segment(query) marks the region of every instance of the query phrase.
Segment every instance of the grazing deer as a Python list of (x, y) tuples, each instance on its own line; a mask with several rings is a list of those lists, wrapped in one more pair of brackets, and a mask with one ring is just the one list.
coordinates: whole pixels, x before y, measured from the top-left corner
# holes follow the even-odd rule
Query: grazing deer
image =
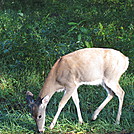
[(95, 111), (92, 117), (93, 120), (95, 120), (100, 112), (105, 106), (113, 97), (114, 93), (118, 96), (119, 102), (119, 106), (116, 121), (116, 123), (119, 123), (120, 121), (121, 112), (123, 103), (124, 96), (124, 92), (122, 88), (121, 88), (119, 84), (119, 80), (122, 74), (127, 70), (129, 63), (128, 58), (125, 56), (120, 52), (116, 50), (111, 49), (95, 48), (86, 48), (71, 53), (64, 56), (57, 60), (57, 61), (52, 68), (40, 92), (36, 101), (34, 102), (33, 98), (33, 94), (29, 91), (28, 90), (26, 94), (28, 103), (31, 108), (32, 117), (33, 117), (36, 123), (39, 132), (44, 132), (45, 117), (46, 113), (46, 108), (49, 101), (54, 93), (60, 91), (65, 91), (64, 95), (59, 104), (58, 110), (50, 126), (51, 130), (55, 125), (59, 115), (61, 111), (69, 99), (72, 97), (77, 109), (78, 117), (80, 123), (83, 123), (83, 121), (79, 104), (79, 100), (77, 90), (79, 86), (84, 84), (89, 85), (102, 85), (109, 95), (107, 97), (103, 102)]

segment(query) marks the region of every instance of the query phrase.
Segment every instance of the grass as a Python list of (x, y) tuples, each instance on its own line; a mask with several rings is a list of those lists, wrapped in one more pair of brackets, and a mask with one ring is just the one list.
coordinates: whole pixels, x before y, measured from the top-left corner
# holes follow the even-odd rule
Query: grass
[(78, 89), (82, 114), (85, 124), (79, 125), (76, 110), (76, 109), (72, 100), (69, 101), (61, 113), (56, 125), (52, 131), (48, 128), (57, 110), (58, 104), (63, 94), (64, 93), (56, 93), (52, 98), (47, 108), (46, 125), (46, 129), (45, 133), (67, 133), (71, 134), (76, 133), (134, 133), (134, 114), (133, 116), (134, 108), (134, 74), (133, 76), (134, 68), (134, 46), (133, 48), (134, 41), (133, 0), (126, 1), (124, 0), (121, 1), (117, 0), (98, 0), (100, 1), (92, 0), (64, 0), (64, 2), (61, 0), (24, 0), (26, 1), (14, 0), (10, 1), (2, 0), (0, 2), (0, 70), (0, 134), (31, 134), (36, 132), (35, 123), (28, 112), (25, 96), (26, 91), (29, 90), (34, 93), (36, 98), (43, 84), (44, 80), (55, 61), (61, 56), (81, 48), (90, 47), (105, 47), (117, 49), (130, 58), (130, 64), (128, 70), (121, 79), (120, 83), (126, 93), (125, 96), (120, 125), (114, 125), (118, 107), (118, 99), (116, 95), (102, 111), (95, 122), (91, 122), (91, 117), (96, 108), (100, 105), (107, 95), (101, 86), (82, 86)]
[[(130, 133), (134, 132), (134, 121), (133, 123), (134, 118), (133, 114), (134, 110), (134, 76), (126, 73), (121, 79), (120, 83), (126, 93), (125, 96), (122, 115), (121, 117), (121, 121), (120, 125), (114, 125), (118, 107), (118, 100), (116, 96), (113, 99), (102, 111), (99, 115), (96, 121), (91, 121), (91, 117), (94, 111), (105, 98), (106, 94), (102, 87), (98, 86), (81, 86), (78, 91), (79, 91), (79, 95), (82, 114), (85, 124), (79, 124), (78, 121), (76, 110), (75, 106), (72, 100), (68, 102), (63, 110), (60, 115), (56, 125), (53, 130), (49, 130), (49, 126), (56, 112), (58, 104), (63, 94), (64, 93), (56, 93), (52, 98), (47, 108), (46, 124), (46, 128), (45, 133), (67, 133), (71, 134), (76, 133), (78, 134), (83, 133)], [(0, 111), (0, 134), (18, 134), (16, 133), (24, 134), (31, 134), (36, 132), (35, 123), (31, 116), (28, 112), (25, 100), (25, 96), (24, 92), (28, 89), (32, 89), (30, 84), (32, 84), (37, 88), (42, 81), (35, 81), (41, 79), (37, 73), (35, 78), (35, 72), (29, 74), (29, 71), (25, 71), (27, 72), (27, 76), (21, 76), (21, 80), (27, 81), (29, 86), (24, 89), (17, 89), (20, 90), (16, 92), (23, 92), (23, 94), (17, 93), (15, 95), (8, 92), (10, 94), (6, 94), (6, 92), (3, 92), (4, 96), (0, 100), (1, 105), (0, 106), (1, 110)], [(5, 79), (3, 84), (6, 88), (10, 87), (11, 89), (13, 88), (10, 81)], [(16, 86), (23, 85), (22, 88), (24, 87), (23, 83), (16, 82)], [(38, 91), (34, 90), (37, 97)], [(7, 80), (10, 83), (6, 83)], [(7, 89), (2, 89), (5, 90)]]

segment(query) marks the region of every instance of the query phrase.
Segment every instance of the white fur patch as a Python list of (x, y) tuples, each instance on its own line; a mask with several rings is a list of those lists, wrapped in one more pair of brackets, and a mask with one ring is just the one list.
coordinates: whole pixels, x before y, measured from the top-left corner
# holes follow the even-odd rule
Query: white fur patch
[(83, 82), (77, 83), (78, 86), (83, 85), (102, 85), (102, 79), (99, 79), (94, 81), (88, 82)]
[(62, 92), (66, 89), (62, 88), (64, 89), (58, 89), (57, 92)]

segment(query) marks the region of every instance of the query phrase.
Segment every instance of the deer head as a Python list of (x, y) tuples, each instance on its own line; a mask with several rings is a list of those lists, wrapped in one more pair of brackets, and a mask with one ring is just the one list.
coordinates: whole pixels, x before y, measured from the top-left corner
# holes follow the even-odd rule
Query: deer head
[(33, 96), (33, 94), (29, 91), (27, 91), (26, 96), (27, 102), (30, 109), (30, 113), (31, 113), (33, 119), (35, 120), (37, 128), (40, 133), (44, 132), (45, 117), (46, 113), (46, 107), (48, 103), (49, 99), (49, 96), (45, 96), (45, 97), (41, 99), (42, 98), (38, 98), (35, 102)]

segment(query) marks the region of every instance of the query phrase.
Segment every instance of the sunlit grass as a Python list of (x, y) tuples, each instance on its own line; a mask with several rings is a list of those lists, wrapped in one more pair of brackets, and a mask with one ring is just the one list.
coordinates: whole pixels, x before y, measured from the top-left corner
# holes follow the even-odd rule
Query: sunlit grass
[[(94, 111), (105, 98), (107, 94), (106, 93), (104, 89), (99, 86), (82, 86), (78, 89), (82, 114), (85, 123), (83, 124), (79, 124), (75, 106), (72, 100), (69, 100), (59, 117), (56, 125), (55, 125), (54, 129), (50, 130), (49, 127), (50, 123), (51, 123), (56, 112), (58, 107), (58, 104), (63, 94), (64, 93), (56, 93), (52, 98), (47, 108), (46, 124), (45, 129), (45, 133), (72, 133), (70, 134), (77, 133), (121, 133), (119, 132), (125, 133), (129, 133), (134, 132), (133, 123), (134, 118), (133, 113), (134, 107), (133, 109), (134, 103), (134, 90), (133, 92), (134, 84), (133, 86), (134, 79), (133, 75), (129, 75), (125, 74), (122, 78), (120, 83), (125, 92), (125, 97), (121, 119), (121, 121), (120, 125), (114, 125), (115, 121), (118, 107), (118, 98), (115, 96), (112, 101), (108, 103), (106, 107), (102, 110), (98, 117), (96, 121), (91, 121), (91, 117)], [(18, 133), (27, 134), (31, 134), (36, 132), (36, 128), (35, 123), (31, 116), (28, 112), (25, 100), (25, 94), (18, 94), (21, 96), (18, 101), (16, 96), (10, 95), (9, 98), (4, 98), (4, 100), (1, 100), (0, 111), (0, 133), (3, 134), (14, 134)], [(22, 80), (25, 77), (27, 77), (27, 79), (31, 78), (31, 82), (35, 83), (34, 73), (31, 73), (31, 77), (27, 76), (23, 76)]]

